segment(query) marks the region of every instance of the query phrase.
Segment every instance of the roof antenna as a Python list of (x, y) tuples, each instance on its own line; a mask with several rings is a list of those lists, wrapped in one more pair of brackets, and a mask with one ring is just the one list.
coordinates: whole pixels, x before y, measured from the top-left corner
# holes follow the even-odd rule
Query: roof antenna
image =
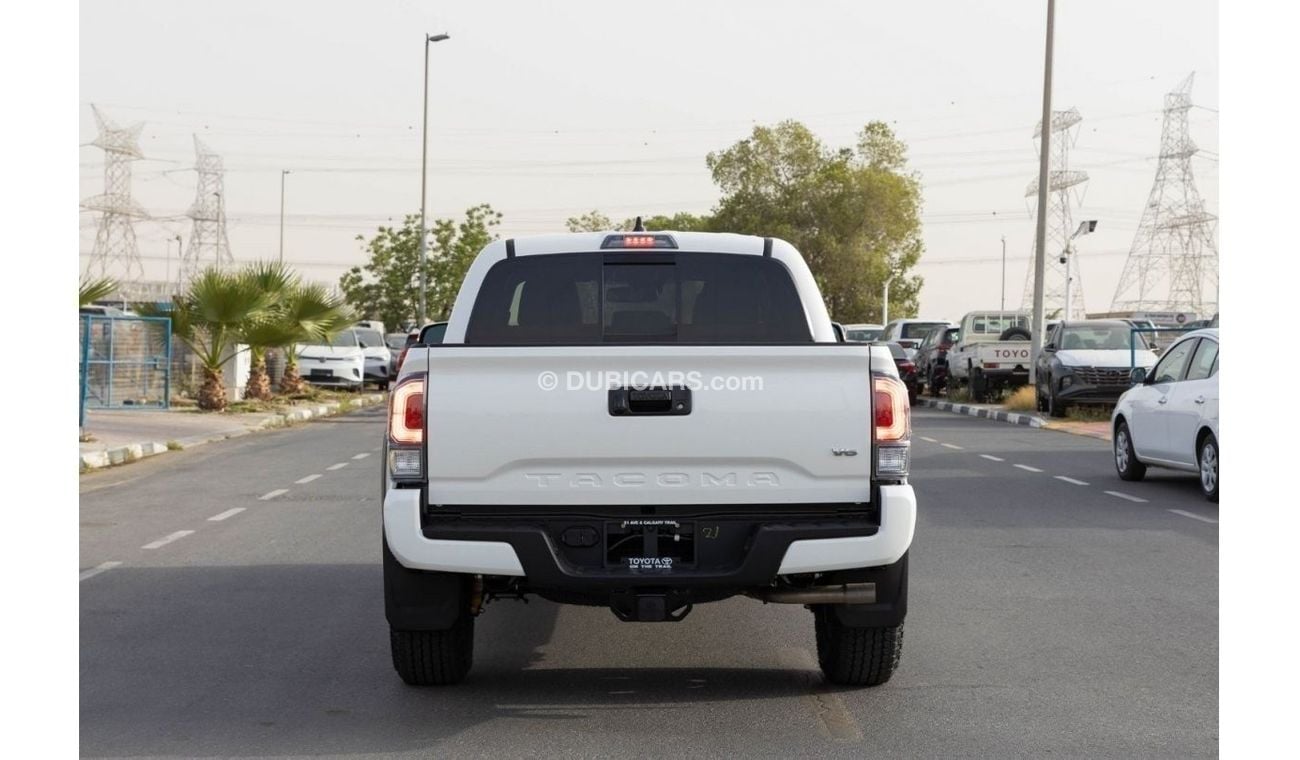
[(642, 232), (646, 231), (643, 225), (642, 217), (637, 215), (632, 232)]

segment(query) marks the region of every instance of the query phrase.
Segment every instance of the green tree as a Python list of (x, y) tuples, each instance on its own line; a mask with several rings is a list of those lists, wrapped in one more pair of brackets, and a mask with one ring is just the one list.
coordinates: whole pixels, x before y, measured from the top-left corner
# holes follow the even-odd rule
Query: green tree
[[(610, 231), (616, 229), (611, 219), (606, 215), (598, 210), (593, 211), (566, 220), (566, 226), (569, 232), (573, 233)], [(623, 229), (631, 229), (631, 224), (626, 222)]]
[(449, 219), (437, 220), (432, 229), (433, 242), (430, 266), (430, 283), (428, 295), (428, 316), (433, 321), (441, 321), (448, 318), (466, 272), (479, 252), (498, 237), (492, 230), (501, 223), (502, 215), (487, 204), (481, 204), (467, 209), (464, 221), (457, 223)]
[[(684, 212), (679, 212), (672, 215), (655, 215), (643, 218), (642, 223), (644, 228), (648, 231), (664, 230), (679, 231), (710, 231), (711, 220), (710, 216), (702, 216)], [(628, 219), (617, 229), (628, 230), (633, 230), (635, 219)]]
[(109, 278), (98, 278), (100, 279), (85, 280), (80, 283), (79, 290), (80, 306), (85, 306), (110, 295), (117, 290), (117, 283)]
[[(356, 238), (364, 243), (370, 259), (364, 266), (352, 268), (341, 277), (340, 286), (347, 304), (362, 318), (380, 320), (387, 326), (395, 326), (416, 318), (419, 305), (420, 268), (419, 251), (420, 232), (418, 215), (407, 215), (401, 227), (380, 227), (368, 242), (360, 235)], [(446, 315), (469, 265), (482, 247), (496, 238), (490, 229), (500, 223), (502, 216), (485, 203), (468, 209), (464, 220), (458, 223), (449, 219), (433, 220), (428, 251), (428, 315), (437, 320)]]
[(149, 309), (147, 315), (171, 317), (172, 333), (192, 350), (203, 368), (204, 380), (198, 396), (199, 409), (221, 411), (229, 404), (221, 373), (223, 365), (235, 356), (248, 326), (262, 317), (273, 302), (274, 297), (259, 287), (251, 278), (210, 267), (194, 279), (185, 293), (174, 298), (171, 310)]
[(707, 165), (724, 195), (708, 224), (710, 229), (779, 237), (791, 242), (803, 254), (818, 283), (833, 319), (847, 323), (879, 319), (884, 281), (891, 276), (891, 312), (898, 316), (915, 315), (922, 278), (907, 275), (922, 253), (919, 215), (921, 202), (919, 177), (906, 169), (906, 148), (885, 124), (875, 121), (864, 126), (853, 148), (829, 149), (801, 123), (787, 120), (772, 127), (756, 127), (750, 136), (719, 152), (708, 154)]
[(280, 384), (280, 392), (288, 394), (300, 393), (306, 389), (297, 369), (298, 344), (329, 341), (336, 334), (356, 322), (355, 316), (343, 301), (331, 295), (320, 285), (299, 283), (285, 295), (278, 307), (276, 320), (282, 341), (277, 344), (285, 353), (285, 368)]
[(258, 262), (247, 266), (239, 274), (249, 285), (266, 294), (269, 300), (267, 308), (261, 313), (251, 318), (241, 331), (243, 342), (248, 345), (250, 353), (250, 370), (245, 392), (245, 396), (268, 401), (272, 396), (270, 379), (266, 368), (266, 354), (269, 349), (280, 347), (294, 339), (289, 327), (281, 318), (282, 304), (287, 295), (299, 286), (299, 277), (282, 263), (270, 262)]

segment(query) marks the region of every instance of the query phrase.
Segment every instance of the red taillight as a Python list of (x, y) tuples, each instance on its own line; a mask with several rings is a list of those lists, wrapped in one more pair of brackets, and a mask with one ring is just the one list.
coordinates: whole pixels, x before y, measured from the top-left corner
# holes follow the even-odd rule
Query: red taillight
[(414, 445), (422, 444), (424, 436), (424, 391), (425, 385), (423, 376), (402, 382), (394, 389), (390, 402), (389, 434), (392, 441), (399, 444)]
[(913, 371), (915, 367), (914, 363), (910, 361), (903, 361), (898, 363), (898, 368), (902, 371)]
[(627, 235), (623, 237), (623, 247), (628, 248), (652, 248), (656, 246), (656, 240), (654, 236), (645, 235), (647, 236)]
[(906, 388), (902, 382), (892, 377), (882, 375), (873, 377), (874, 412), (876, 432), (876, 441), (881, 442), (905, 441), (910, 435), (910, 407)]
[(999, 363), (986, 363), (983, 365), (985, 369), (999, 369)]

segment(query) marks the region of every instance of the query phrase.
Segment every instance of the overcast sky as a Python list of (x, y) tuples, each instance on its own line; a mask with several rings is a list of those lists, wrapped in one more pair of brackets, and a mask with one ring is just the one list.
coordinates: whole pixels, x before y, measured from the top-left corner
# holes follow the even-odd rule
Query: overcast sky
[[(561, 231), (567, 217), (598, 208), (617, 220), (640, 213), (707, 212), (718, 198), (703, 157), (746, 136), (753, 125), (798, 118), (832, 146), (849, 145), (863, 122), (885, 119), (907, 143), (925, 189), (922, 316), (952, 319), (999, 303), (1001, 236), (1007, 237), (1007, 305), (1019, 305), (1032, 249), (1033, 220), (1023, 192), (1038, 169), (1032, 134), (1040, 113), (1045, 0), (899, 2), (591, 3), (272, 2), (159, 0), (81, 4), (81, 196), (102, 191), (102, 162), (89, 105), (95, 103), (120, 124), (145, 121), (142, 146), (148, 160), (135, 163), (134, 195), (155, 218), (136, 225), (147, 275), (161, 279), (177, 233), (190, 238), (185, 211), (195, 198), (192, 133), (225, 157), (230, 243), (237, 261), (274, 257), (278, 250), (280, 169), (288, 169), (286, 257), (310, 277), (334, 284), (343, 269), (364, 260), (356, 235), (418, 209), (423, 32), (449, 32), (452, 38), (431, 47), (429, 216), (460, 216), (468, 206), (486, 201), (505, 214), (502, 236)], [(1075, 219), (1098, 218), (1098, 231), (1079, 242), (1085, 299), (1089, 311), (1108, 308), (1154, 177), (1163, 95), (1194, 70), (1192, 135), (1207, 154), (1196, 159), (1197, 183), (1210, 211), (1217, 211), (1218, 86), (1217, 5), (1211, 0), (1061, 0), (1058, 4), (1054, 108), (1077, 107), (1083, 116), (1069, 167), (1090, 173)], [(81, 212), (82, 264), (93, 244), (95, 216)]]

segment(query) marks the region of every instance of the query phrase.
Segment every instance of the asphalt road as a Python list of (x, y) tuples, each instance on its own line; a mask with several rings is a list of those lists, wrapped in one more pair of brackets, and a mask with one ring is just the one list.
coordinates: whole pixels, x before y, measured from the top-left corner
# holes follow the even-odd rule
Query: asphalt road
[(474, 671), (461, 687), (421, 690), (404, 687), (391, 668), (381, 594), (378, 459), (383, 412), (374, 410), (152, 459), (81, 478), (80, 739), (83, 756), (291, 757), (312, 755), (537, 757), (546, 756), (1196, 757), (1217, 755), (1218, 626), (1217, 509), (1201, 500), (1194, 476), (1153, 472), (1147, 483), (1123, 483), (1115, 477), (1105, 441), (916, 409), (913, 479), (921, 509), (911, 557), (911, 593), (902, 666), (887, 685), (866, 691), (827, 688), (815, 667), (812, 617), (805, 609), (738, 599), (698, 607), (682, 624), (623, 624), (605, 610), (497, 601), (478, 620)]

